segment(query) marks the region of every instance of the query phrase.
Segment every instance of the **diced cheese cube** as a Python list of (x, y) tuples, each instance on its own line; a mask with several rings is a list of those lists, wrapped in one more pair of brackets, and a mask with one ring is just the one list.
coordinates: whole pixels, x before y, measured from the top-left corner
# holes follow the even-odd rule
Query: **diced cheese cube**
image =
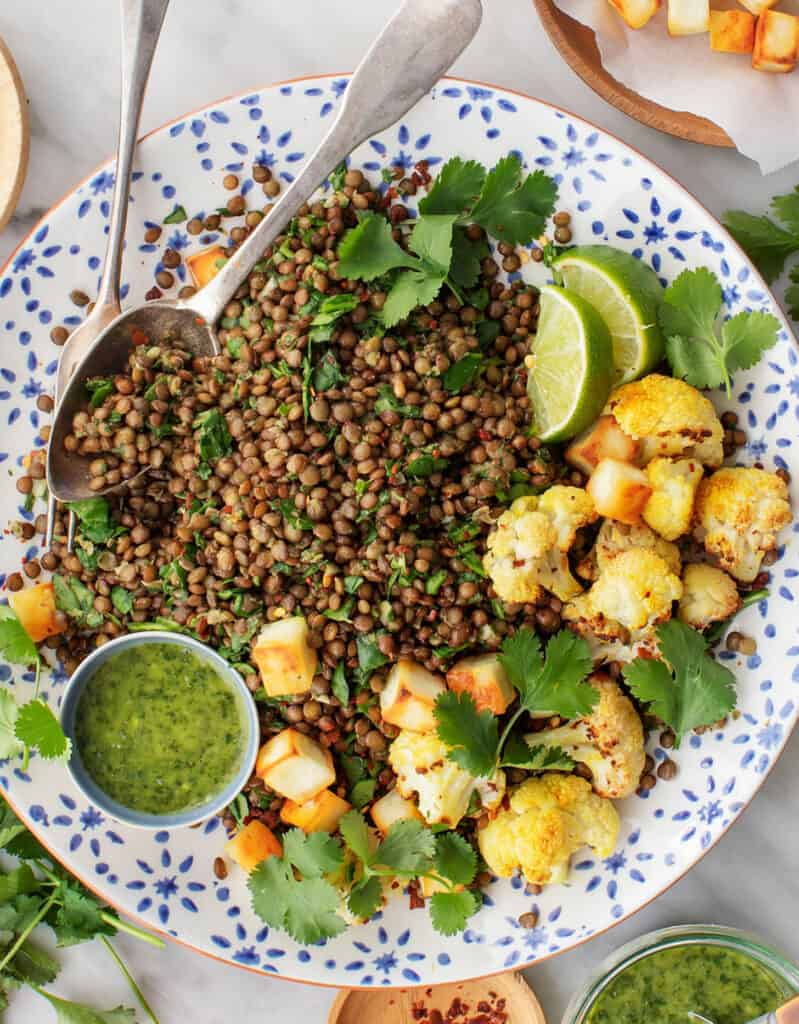
[(388, 832), (390, 828), (395, 822), (403, 820), (415, 820), (422, 821), (423, 819), (416, 805), (412, 800), (404, 798), (395, 787), (373, 804), (370, 809), (370, 814), (377, 828), (384, 834)]
[(261, 747), (256, 764), (256, 774), (274, 791), (298, 804), (305, 804), (335, 782), (335, 770), (331, 753), (314, 740), (292, 728), (287, 728), (276, 735)]
[(661, 0), (608, 0), (611, 4), (620, 14), (629, 28), (638, 29), (644, 27), (659, 9)]
[(799, 59), (799, 17), (781, 12), (765, 11), (758, 19), (756, 28), (752, 59), (752, 66), (757, 70), (778, 73), (791, 72)]
[(317, 666), (317, 654), (308, 641), (308, 627), (304, 616), (296, 616), (272, 622), (264, 626), (253, 645), (252, 658), (259, 670), (264, 687), (269, 696), (284, 696), (309, 691)]
[(640, 449), (640, 443), (623, 432), (612, 415), (603, 415), (586, 431), (575, 439), (565, 451), (564, 459), (589, 477), (598, 463), (605, 458), (611, 458), (624, 462), (635, 463)]
[(253, 820), (243, 827), (240, 832), (226, 843), (225, 848), (228, 855), (245, 870), (251, 872), (257, 865), (270, 856), (282, 856), (282, 847), (280, 842), (266, 825), (257, 820)]
[(755, 16), (747, 11), (725, 10), (712, 10), (710, 14), (710, 44), (713, 51), (729, 53), (747, 54), (752, 52), (754, 43), (756, 20)]
[(338, 827), (339, 820), (351, 809), (351, 804), (329, 789), (325, 789), (312, 799), (301, 804), (286, 799), (281, 809), (281, 819), (286, 823), (297, 827), (308, 833), (323, 831), (332, 832)]
[(496, 654), (486, 654), (460, 660), (449, 669), (446, 676), (448, 688), (456, 693), (467, 692), (472, 696), (478, 710), (488, 709), (497, 715), (503, 714), (517, 694)]
[(438, 697), (446, 688), (442, 678), (410, 659), (400, 659), (394, 666), (389, 674), (386, 684), (380, 695), (381, 712), (383, 720), (400, 728), (418, 732), (426, 732), (433, 731), (437, 724), (433, 710)]
[(668, 0), (668, 31), (671, 36), (681, 36), (704, 33), (709, 30), (709, 0)]
[(778, 0), (739, 0), (739, 3), (755, 16), (758, 17), (767, 10), (775, 6)]
[(46, 582), (9, 594), (9, 604), (18, 617), (28, 636), (36, 643), (63, 632), (67, 622), (64, 616), (56, 607), (53, 583)]
[(598, 464), (586, 486), (586, 490), (592, 498), (599, 515), (632, 525), (639, 524), (645, 506), (652, 492), (647, 476), (643, 471), (629, 464), (613, 459), (604, 459)]

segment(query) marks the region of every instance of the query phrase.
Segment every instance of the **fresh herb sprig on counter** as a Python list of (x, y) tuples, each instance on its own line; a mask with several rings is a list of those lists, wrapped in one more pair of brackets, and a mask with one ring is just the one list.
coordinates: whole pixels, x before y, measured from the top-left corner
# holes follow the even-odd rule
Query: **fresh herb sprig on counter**
[[(770, 284), (783, 273), (787, 261), (799, 252), (799, 185), (793, 192), (772, 198), (771, 205), (781, 224), (764, 215), (754, 215), (742, 210), (731, 210), (726, 212), (723, 219), (724, 225), (742, 247), (766, 280)], [(796, 318), (799, 305), (799, 266), (793, 266), (791, 273), (791, 279), (797, 287), (788, 291), (794, 293), (792, 298), (788, 296), (792, 316)]]

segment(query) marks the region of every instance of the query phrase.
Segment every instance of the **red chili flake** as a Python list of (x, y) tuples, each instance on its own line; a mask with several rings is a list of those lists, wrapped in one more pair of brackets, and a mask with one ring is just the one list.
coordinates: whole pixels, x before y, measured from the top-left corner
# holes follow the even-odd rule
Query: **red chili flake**
[(480, 440), (485, 442), (490, 441), (491, 435), (488, 431), (483, 428), (480, 428), (477, 433)]
[(153, 286), (151, 289), (146, 292), (145, 296), (145, 300), (148, 301), (155, 300), (161, 298), (163, 293), (157, 287)]
[(137, 328), (133, 329), (131, 339), (134, 346), (139, 346), (148, 342), (148, 336), (141, 330)]

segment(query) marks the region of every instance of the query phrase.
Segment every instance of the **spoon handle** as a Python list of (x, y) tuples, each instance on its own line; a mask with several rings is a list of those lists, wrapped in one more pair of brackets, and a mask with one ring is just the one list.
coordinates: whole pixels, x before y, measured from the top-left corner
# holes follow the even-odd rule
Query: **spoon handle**
[(152, 61), (169, 0), (121, 0), (122, 30), (122, 76), (119, 135), (115, 173), (115, 184), (108, 226), (108, 236), (104, 268), (94, 308), (111, 305), (118, 313), (123, 244), (129, 200), (129, 188), (141, 109)]
[(212, 325), (248, 273), (303, 203), (307, 201), (331, 171), (363, 141), (396, 122), (435, 84), (475, 35), (482, 17), (481, 0), (405, 0), (368, 51), (347, 86), (336, 119), (318, 147), (283, 194), (271, 212), (252, 232), (215, 277), (185, 305)]

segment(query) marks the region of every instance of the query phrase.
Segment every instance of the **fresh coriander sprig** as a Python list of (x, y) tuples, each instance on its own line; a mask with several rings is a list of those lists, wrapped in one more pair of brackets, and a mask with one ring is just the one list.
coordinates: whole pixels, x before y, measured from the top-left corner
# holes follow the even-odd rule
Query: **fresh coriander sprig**
[(780, 324), (773, 315), (756, 311), (744, 311), (718, 324), (723, 298), (722, 289), (715, 275), (706, 266), (693, 270), (683, 271), (665, 292), (659, 312), (660, 325), (666, 337), (666, 353), (674, 375), (699, 388), (724, 387), (729, 395), (731, 386), (730, 376), (735, 370), (748, 368), (756, 364), (764, 352), (776, 343)]
[(723, 223), (753, 261), (769, 285), (782, 273), (789, 258), (799, 252), (799, 185), (792, 193), (772, 198), (771, 206), (782, 224), (778, 224), (765, 215), (758, 216), (739, 210), (731, 210), (724, 214)]

